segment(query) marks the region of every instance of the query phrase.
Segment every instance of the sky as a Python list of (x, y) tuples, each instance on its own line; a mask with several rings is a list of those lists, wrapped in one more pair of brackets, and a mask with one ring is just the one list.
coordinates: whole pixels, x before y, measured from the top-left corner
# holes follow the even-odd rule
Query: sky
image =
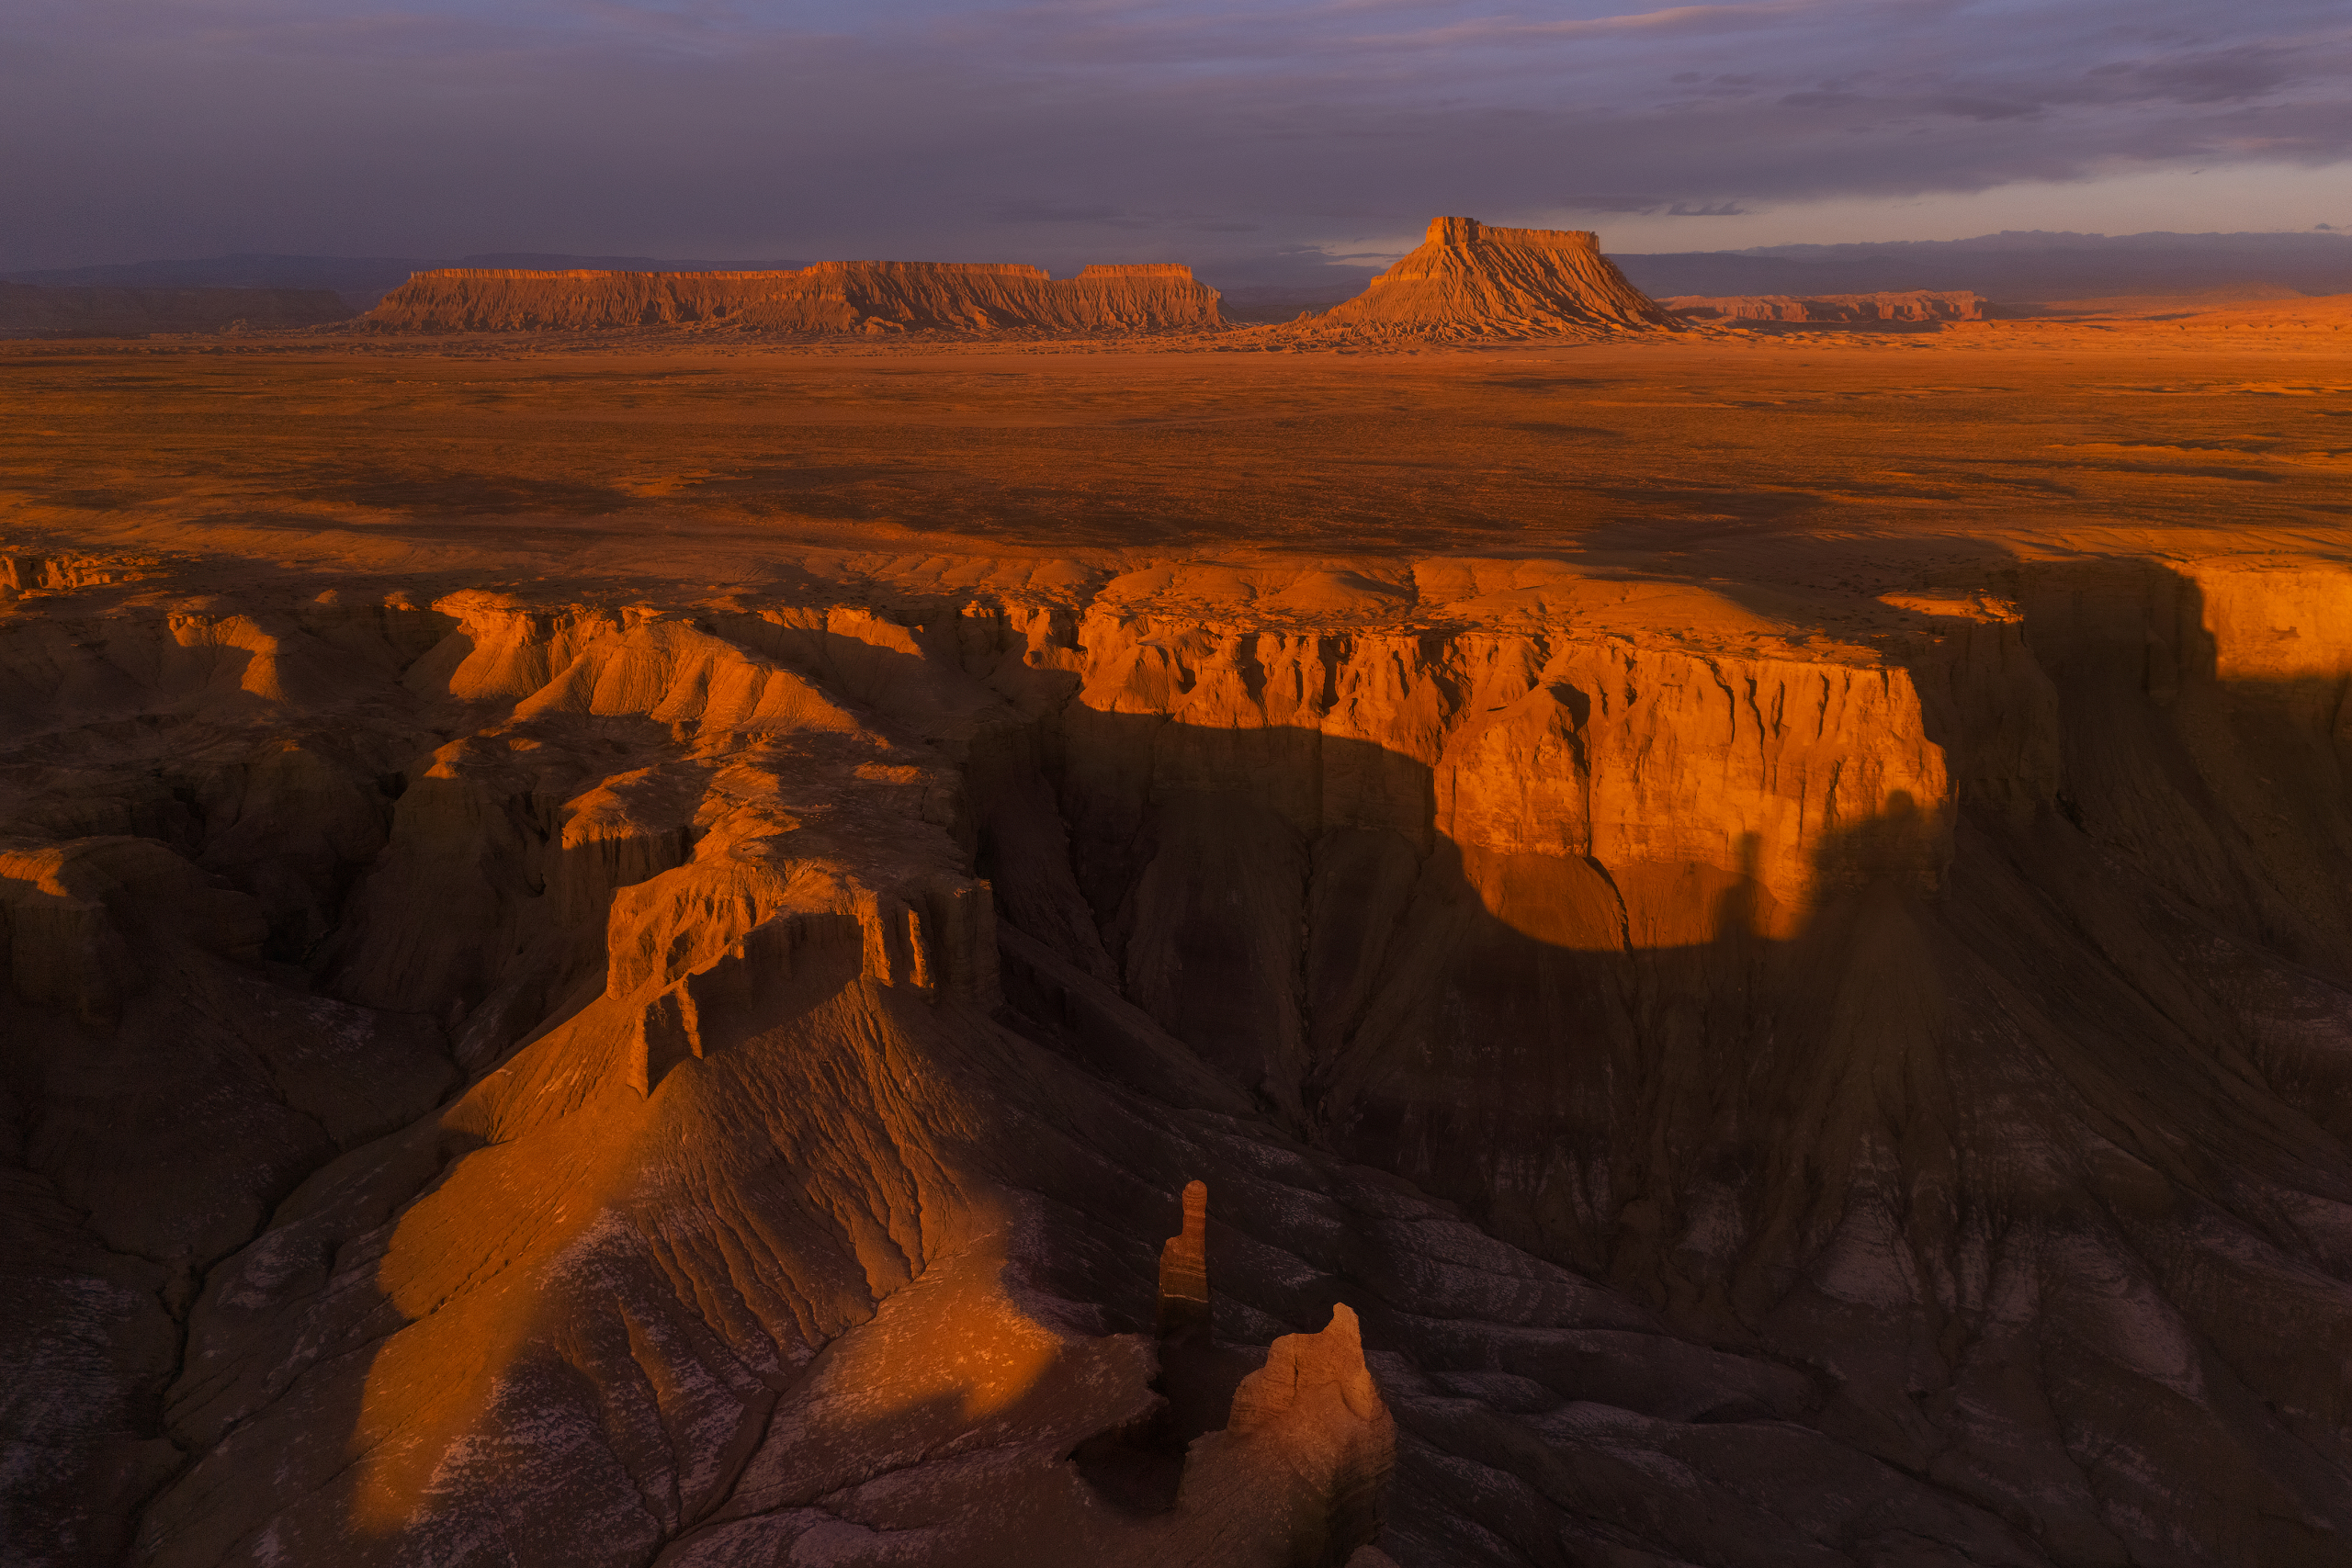
[(1598, 229), (1613, 253), (1964, 236), (2013, 228), (2091, 231), (2352, 229), (2352, 6), (2344, 0), (1748, 0), (1644, 8), (1634, 0), (1507, 6), (1472, 0), (1038, 0), (1008, 6), (928, 0), (8, 0), (0, 8), (0, 271), (246, 252), (422, 256), (520, 251), (698, 257), (1035, 261), (1064, 273), (1087, 261), (1189, 261), (1229, 282), (1314, 282), (1335, 265), (1385, 265), (1442, 212), (1498, 223)]

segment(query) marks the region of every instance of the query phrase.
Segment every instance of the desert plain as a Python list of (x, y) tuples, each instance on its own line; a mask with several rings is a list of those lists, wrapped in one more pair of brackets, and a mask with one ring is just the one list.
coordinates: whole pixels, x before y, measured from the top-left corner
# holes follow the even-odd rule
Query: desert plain
[[(2126, 309), (1905, 331), (1699, 329), (1589, 342), (1359, 346), (1269, 332), (1130, 342), (719, 344), (641, 335), (187, 338), (1, 345), (0, 905), (9, 946), (5, 1342), (9, 1550), (24, 1562), (262, 1563), (2271, 1564), (2352, 1561), (2352, 309), (2313, 300)], [(1204, 1180), (1208, 1321), (1169, 1336), (1161, 1250)]]

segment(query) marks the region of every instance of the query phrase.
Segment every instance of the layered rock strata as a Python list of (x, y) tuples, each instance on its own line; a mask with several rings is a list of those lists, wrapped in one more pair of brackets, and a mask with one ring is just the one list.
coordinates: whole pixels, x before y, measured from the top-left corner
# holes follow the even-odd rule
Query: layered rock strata
[[(1906, 630), (1874, 647), (1758, 638), (1737, 648), (1604, 630), (1510, 559), (1252, 570), (1159, 564), (1069, 586), (842, 587), (668, 605), (317, 584), (177, 598), (107, 563), (18, 555), (11, 570), (45, 586), (0, 619), (9, 1173), (7, 1537), (42, 1562), (1368, 1562), (2075, 1563), (2333, 1562), (2352, 1528), (2352, 1439), (2340, 1345), (2352, 1327), (2351, 592), (2324, 562), (2024, 561), (1889, 601)], [(1171, 1191), (1212, 1181), (1216, 1289), (1205, 1356), (1184, 1362), (1158, 1333)]]
[(1674, 330), (1677, 319), (1633, 286), (1600, 252), (1592, 231), (1496, 228), (1459, 216), (1433, 220), (1423, 243), (1371, 281), (1363, 293), (1313, 318), (1316, 329), (1470, 338), (1519, 338)]
[(1218, 296), (1181, 265), (1087, 265), (1077, 278), (1056, 280), (1033, 265), (834, 261), (795, 271), (674, 273), (446, 269), (416, 274), (362, 318), (363, 331), (412, 333), (594, 331), (652, 326), (717, 328), (791, 334), (1044, 332), (1069, 333), (1159, 332), (1219, 327)]

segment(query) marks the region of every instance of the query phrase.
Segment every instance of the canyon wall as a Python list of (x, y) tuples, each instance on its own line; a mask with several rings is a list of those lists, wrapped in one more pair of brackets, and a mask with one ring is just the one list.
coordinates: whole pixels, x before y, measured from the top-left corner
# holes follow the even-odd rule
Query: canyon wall
[[(2056, 1563), (2334, 1562), (2352, 1527), (2352, 595), (2340, 567), (2304, 559), (2025, 561), (1887, 600), (1905, 629), (1877, 646), (1616, 631), (1587, 607), (1620, 589), (1503, 558), (1333, 567), (1159, 563), (1062, 588), (844, 587), (672, 604), (340, 586), (173, 597), (156, 568), (17, 555), (0, 637), (12, 1203), (10, 1388), (11, 1532), (45, 1562), (1345, 1562)], [(1158, 1344), (1160, 1249), (1199, 1178), (1217, 1361), (1185, 1386)], [(1214, 1407), (1175, 1443), (1175, 1404)]]
[(590, 331), (647, 326), (686, 326), (786, 333), (943, 332), (1135, 333), (1220, 326), (1216, 292), (1193, 279), (1188, 267), (1164, 264), (1087, 266), (1076, 279), (1057, 280), (1033, 265), (834, 261), (788, 272), (659, 273), (443, 269), (415, 275), (361, 320), (364, 331), (425, 333)]

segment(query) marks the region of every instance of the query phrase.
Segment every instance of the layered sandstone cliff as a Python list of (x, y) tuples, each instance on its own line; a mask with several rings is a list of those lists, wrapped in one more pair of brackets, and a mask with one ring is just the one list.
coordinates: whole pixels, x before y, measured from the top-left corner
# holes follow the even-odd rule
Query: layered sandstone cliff
[(1431, 222), (1424, 243), (1370, 281), (1365, 292), (1315, 317), (1315, 328), (1473, 338), (1521, 338), (1674, 329), (1676, 319), (1637, 289), (1600, 253), (1592, 231), (1492, 228), (1467, 218), (1444, 217)]
[(418, 274), (385, 298), (360, 323), (368, 331), (430, 333), (594, 331), (649, 326), (691, 326), (792, 334), (1039, 332), (1070, 333), (1160, 332), (1220, 326), (1216, 293), (1177, 265), (1089, 265), (1077, 278), (1057, 280), (1032, 265), (834, 261), (787, 272), (628, 273), (446, 269)]
[[(1606, 1562), (2121, 1564), (2334, 1562), (2352, 1528), (2352, 594), (2340, 567), (2307, 559), (2021, 561), (1895, 597), (1878, 642), (1684, 635), (1603, 612), (1647, 588), (1508, 558), (1309, 565), (1156, 562), (1090, 576), (852, 583), (663, 604), (337, 582), (176, 592), (172, 570), (22, 554), (0, 635), (11, 1179), (7, 1270), (10, 1533), (51, 1562)], [(1210, 1307), (1196, 1359), (1159, 1337), (1170, 1288)]]
[(1833, 323), (1917, 322), (1984, 320), (1985, 300), (1971, 291), (1912, 291), (1905, 292), (1818, 296), (1668, 297), (1658, 302), (1674, 315), (1695, 321), (1748, 321)]

